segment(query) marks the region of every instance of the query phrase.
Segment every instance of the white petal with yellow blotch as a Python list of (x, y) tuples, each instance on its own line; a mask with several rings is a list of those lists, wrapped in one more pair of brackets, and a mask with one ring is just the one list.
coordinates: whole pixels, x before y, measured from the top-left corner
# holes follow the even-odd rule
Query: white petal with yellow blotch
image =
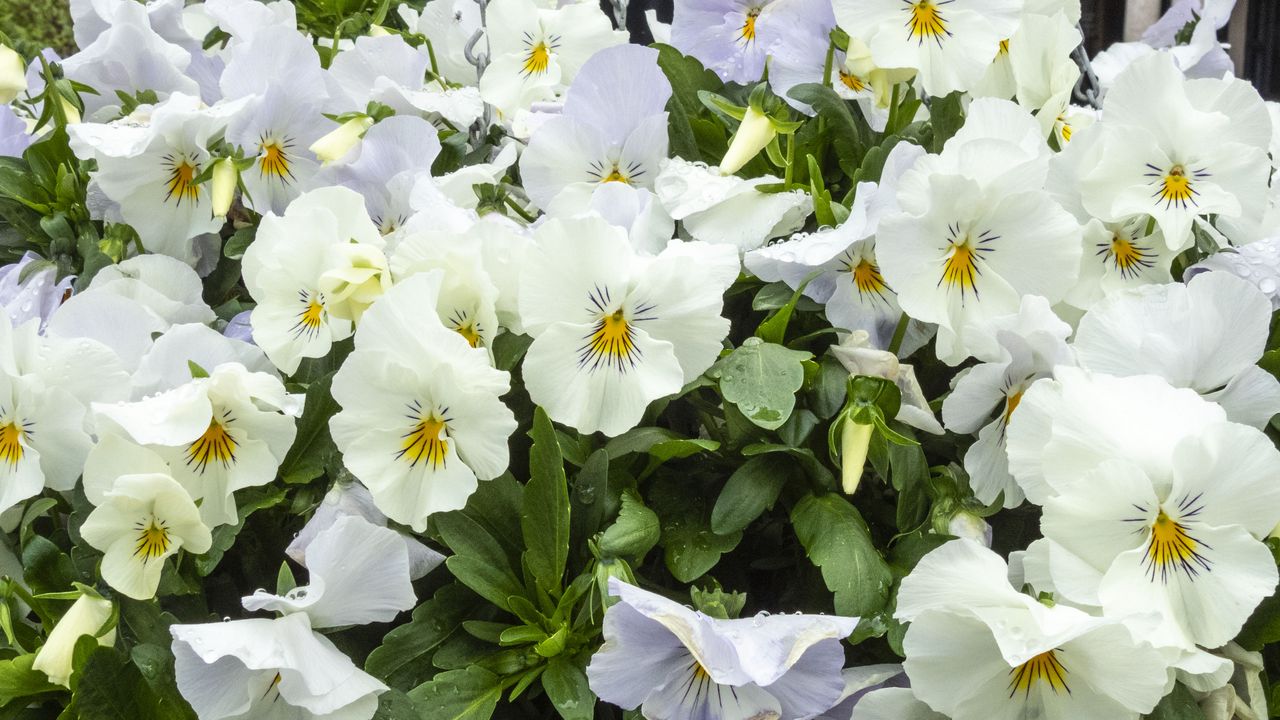
[(165, 560), (182, 548), (198, 554), (209, 550), (212, 541), (210, 530), (201, 520), (199, 511), (183, 487), (168, 475), (156, 473), (120, 475), (81, 527), (81, 535), (88, 544), (104, 553), (101, 568), (102, 578), (115, 590), (136, 600), (147, 600), (153, 597), (159, 584)]

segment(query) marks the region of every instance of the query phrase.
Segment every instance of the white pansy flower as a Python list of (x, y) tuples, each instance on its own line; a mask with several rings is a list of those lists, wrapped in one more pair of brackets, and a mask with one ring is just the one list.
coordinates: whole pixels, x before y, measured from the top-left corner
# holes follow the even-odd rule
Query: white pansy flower
[(1008, 583), (1008, 567), (998, 555), (971, 540), (954, 540), (925, 556), (902, 582), (895, 617), (911, 623), (903, 640), (904, 664), (914, 695), (934, 709), (955, 720), (1019, 720), (1032, 717), (1059, 720), (1088, 717), (1137, 720), (1141, 714), (1150, 712), (1165, 693), (1171, 675), (1164, 653), (1141, 642), (1123, 624), (1090, 616), (1066, 605), (1046, 606), (1018, 592)]
[(1247, 224), (1259, 219), (1265, 206), (1269, 164), (1265, 158), (1273, 133), (1264, 103), (1249, 83), (1234, 79), (1186, 81), (1167, 54), (1155, 54), (1134, 63), (1118, 79), (1108, 95), (1098, 130), (1103, 136), (1090, 157), (1083, 161), (1080, 191), (1085, 209), (1101, 220), (1114, 223), (1138, 215), (1154, 217), (1170, 250), (1181, 250), (1192, 244), (1192, 224), (1210, 215)]
[(964, 463), (975, 497), (985, 504), (992, 504), (1003, 492), (1003, 507), (1010, 508), (1020, 505), (1025, 495), (1009, 473), (1005, 444), (1007, 428), (1027, 389), (1038, 379), (1051, 376), (1056, 365), (1073, 363), (1065, 341), (1072, 328), (1055, 316), (1044, 299), (1036, 296), (1025, 296), (1018, 322), (997, 332), (997, 339), (1003, 352), (1001, 360), (976, 365), (958, 374), (952, 391), (943, 403), (943, 417), (948, 429), (958, 433), (977, 433), (977, 441), (965, 452)]
[(291, 613), (275, 620), (253, 619), (198, 625), (171, 625), (177, 687), (202, 720), (285, 717), (291, 720), (370, 720), (378, 709), (378, 695), (387, 689), (385, 685), (361, 670), (328, 639), (311, 629), (306, 613)]
[[(192, 364), (206, 370), (230, 363), (242, 366), (251, 373), (263, 373), (275, 377), (280, 375), (261, 349), (250, 343), (224, 335), (209, 327), (199, 324), (174, 325), (156, 340), (142, 358), (132, 376), (133, 401), (184, 385), (192, 380)], [(287, 414), (296, 415), (300, 404), (300, 396), (290, 395), (285, 398), (281, 407)]]
[(1122, 458), (1107, 460), (1047, 501), (1042, 523), (1043, 534), (1101, 574), (1096, 596), (1105, 616), (1120, 618), (1157, 614), (1158, 624), (1144, 633), (1153, 643), (1182, 647), (1219, 647), (1235, 637), (1260, 601), (1274, 593), (1278, 579), (1275, 561), (1263, 540), (1280, 521), (1280, 487), (1273, 481), (1280, 468), (1280, 454), (1262, 432), (1236, 423), (1217, 423), (1193, 435), (1178, 437), (1163, 467), (1154, 472)]
[(240, 364), (229, 363), (207, 370), (210, 376), (194, 378), (184, 385), (132, 403), (95, 403), (94, 408), (101, 438), (88, 457), (85, 468), (85, 491), (91, 501), (99, 504), (111, 488), (115, 477), (145, 465), (148, 472), (166, 473), (178, 481), (194, 499), (201, 499), (200, 514), (210, 526), (237, 522), (234, 491), (271, 482), (296, 435), (295, 419), (281, 411), (290, 406), (282, 382), (272, 374), (249, 372)]
[(154, 472), (149, 467), (125, 468), (129, 474), (119, 475), (79, 529), (86, 543), (104, 553), (101, 568), (102, 579), (121, 594), (137, 600), (149, 600), (155, 595), (166, 559), (183, 549), (199, 554), (209, 550), (212, 542), (209, 528), (201, 521), (200, 512), (183, 487), (166, 474)]
[(371, 523), (358, 516), (345, 516), (319, 532), (308, 546), (306, 567), (309, 575), (309, 585), (291, 589), (283, 597), (261, 590), (243, 600), (244, 607), (250, 611), (265, 610), (283, 613), (305, 612), (310, 618), (311, 627), (319, 629), (393, 621), (399, 613), (414, 608), (417, 599), (411, 586), (409, 556), (404, 542), (396, 531)]
[(1190, 388), (1223, 407), (1232, 421), (1263, 428), (1280, 409), (1280, 381), (1256, 365), (1265, 350), (1271, 322), (1270, 300), (1248, 282), (1222, 272), (1197, 275), (1185, 284), (1154, 285), (1115, 294), (1097, 303), (1081, 320), (1073, 345), (1083, 366), (1091, 370), (1121, 376), (1148, 374), (1160, 376), (1176, 387)]
[(730, 325), (721, 315), (724, 294), (740, 272), (737, 254), (731, 247), (674, 241), (657, 257), (639, 256), (630, 245), (625, 232), (597, 217), (568, 220), (554, 219), (543, 224), (534, 232), (534, 244), (525, 260), (520, 288), (520, 314), (526, 330), (534, 339), (523, 364), (526, 386), (533, 401), (544, 408), (552, 419), (587, 433), (601, 431), (613, 437), (637, 425), (650, 401), (675, 393), (711, 366), (718, 354)]
[(203, 300), (203, 285), (199, 276), (186, 264), (165, 255), (143, 254), (103, 268), (90, 281), (87, 290), (118, 295), (135, 301), (168, 327), (175, 324), (197, 323), (208, 324), (216, 318), (214, 312)]
[(917, 699), (909, 688), (884, 688), (867, 694), (854, 706), (850, 720), (946, 720), (946, 717), (933, 711), (928, 705)]
[(462, 508), (480, 480), (490, 480), (506, 470), (509, 462), (507, 439), (517, 426), (512, 413), (498, 398), (509, 390), (509, 373), (490, 368), (487, 350), (472, 347), (459, 333), (446, 328), (429, 308), (436, 307), (443, 273), (435, 271), (415, 275), (396, 285), (369, 310), (356, 336), (356, 348), (334, 378), (332, 394), (343, 409), (331, 419), (330, 430), (348, 469), (369, 488), (379, 509), (392, 519), (423, 531), (431, 514)]
[(812, 716), (834, 705), (846, 685), (840, 671), (844, 656), (840, 641), (857, 626), (857, 618), (784, 614), (729, 620), (715, 619), (614, 578), (609, 581), (609, 593), (621, 599), (605, 613), (603, 643), (586, 670), (592, 691), (604, 700), (628, 709), (640, 708), (645, 717), (666, 720), (740, 720), (744, 718), (792, 718)]
[[(382, 271), (386, 259), (381, 258), (382, 238), (366, 211), (363, 197), (349, 189), (334, 187), (310, 191), (293, 202), (282, 216), (267, 215), (262, 221), (255, 239), (243, 256), (244, 283), (257, 304), (251, 317), (254, 341), (285, 374), (292, 374), (303, 357), (324, 357), (334, 343), (352, 334), (351, 310), (360, 309), (364, 299), (390, 282)], [(343, 298), (329, 296), (325, 289), (341, 291), (355, 305), (339, 313)]]
[(1072, 137), (1073, 129), (1067, 116), (1072, 94), (1081, 73), (1070, 53), (1083, 42), (1079, 30), (1061, 14), (1049, 17), (1032, 14), (1024, 17), (1008, 43), (1007, 53), (1014, 81), (1016, 100), (1021, 106), (1034, 113), (1046, 137), (1054, 137), (1059, 147), (1065, 147)]
[(837, 23), (852, 36), (858, 37), (869, 46), (876, 64), (886, 68), (915, 68), (918, 72), (924, 92), (934, 96), (944, 96), (952, 92), (969, 90), (977, 83), (999, 50), (1000, 41), (1009, 38), (1017, 26), (1023, 4), (1021, 0), (838, 0), (834, 4)]
[(96, 159), (99, 167), (94, 176), (97, 185), (109, 199), (117, 203), (122, 218), (136, 230), (148, 251), (165, 254), (194, 266), (198, 256), (191, 240), (201, 234), (214, 232), (222, 226), (223, 220), (212, 215), (209, 189), (195, 182), (211, 158), (206, 146), (212, 137), (223, 130), (228, 119), (244, 105), (239, 101), (206, 109), (197, 97), (176, 93), (166, 102), (156, 107), (146, 128), (123, 124), (104, 126), (83, 123), (72, 126), (73, 148), (81, 159)]
[(765, 176), (748, 180), (733, 176), (722, 176), (716, 168), (672, 157), (661, 164), (654, 191), (672, 219), (681, 221), (686, 232), (695, 239), (711, 243), (732, 245), (743, 251), (758, 248), (770, 239), (791, 233), (801, 228), (812, 209), (812, 200), (808, 193), (799, 190), (779, 193), (760, 193), (757, 186), (780, 182), (780, 178)]
[(410, 4), (400, 4), (396, 11), (409, 29), (425, 36), (430, 41), (436, 63), (435, 70), (452, 82), (473, 86), (477, 81), (477, 70), (466, 58), (464, 49), (476, 31), (482, 27), (480, 9), (476, 4), (467, 0), (442, 0), (426, 4), (420, 15)]
[(1081, 252), (1081, 231), (1077, 222), (1042, 189), (1047, 171), (1047, 152), (1039, 126), (1027, 112), (1007, 100), (983, 99), (974, 101), (965, 125), (944, 147), (941, 155), (924, 157), (899, 181), (898, 202), (903, 211), (882, 221), (879, 234), (894, 241), (878, 243), (877, 253), (885, 279), (897, 291), (900, 307), (914, 319), (938, 324), (937, 356), (952, 366), (971, 356), (990, 361), (998, 358), (994, 320), (1018, 312), (1023, 295), (1039, 295), (1057, 303), (1073, 284)]
[(435, 310), (445, 326), (459, 333), (473, 347), (491, 348), (499, 329), (497, 310), (498, 289), (484, 268), (481, 241), (473, 235), (456, 236), (451, 233), (423, 233), (410, 234), (398, 244), (391, 260), (391, 268), (396, 278), (401, 279), (418, 272), (441, 269), (444, 273)]

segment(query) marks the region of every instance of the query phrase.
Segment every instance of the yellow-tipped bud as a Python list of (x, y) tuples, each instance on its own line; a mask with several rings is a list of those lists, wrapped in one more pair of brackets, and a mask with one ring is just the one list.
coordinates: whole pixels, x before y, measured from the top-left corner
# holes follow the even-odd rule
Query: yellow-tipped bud
[[(84, 635), (94, 636), (109, 620), (113, 611), (113, 603), (102, 598), (88, 595), (81, 595), (49, 634), (45, 643), (36, 654), (32, 667), (46, 674), (53, 683), (68, 687), (72, 671), (73, 653), (77, 640)], [(116, 631), (112, 629), (97, 640), (101, 646), (110, 646), (115, 642)]]
[(848, 417), (841, 426), (841, 457), (842, 487), (844, 492), (851, 495), (857, 490), (863, 471), (874, 426), (869, 424), (861, 424)]
[(211, 185), (211, 193), (213, 206), (212, 211), (214, 217), (225, 217), (230, 210), (238, 184), (239, 172), (231, 159), (223, 158), (215, 162), (212, 172)]
[(368, 116), (360, 116), (347, 121), (336, 129), (319, 139), (309, 148), (322, 162), (327, 163), (333, 162), (341, 158), (357, 145), (364, 134), (374, 123), (373, 118)]
[(753, 107), (748, 107), (739, 127), (732, 139), (729, 147), (720, 164), (720, 174), (727, 176), (736, 173), (770, 143), (778, 133), (768, 117)]
[(8, 104), (27, 89), (27, 83), (25, 75), (25, 65), (21, 56), (15, 50), (0, 44), (0, 104)]

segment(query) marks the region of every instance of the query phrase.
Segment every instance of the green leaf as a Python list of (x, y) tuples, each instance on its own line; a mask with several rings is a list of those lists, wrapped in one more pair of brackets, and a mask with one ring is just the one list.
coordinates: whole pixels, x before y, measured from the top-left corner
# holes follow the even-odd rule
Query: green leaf
[(470, 615), (479, 601), (475, 594), (460, 584), (452, 583), (442, 587), (428, 600), (419, 605), (413, 612), (410, 621), (393, 629), (384, 636), (382, 644), (371, 652), (365, 662), (365, 671), (394, 687), (413, 687), (423, 681), (430, 671), (428, 656), (455, 631), (464, 619)]
[(892, 579), (890, 569), (875, 547), (867, 527), (857, 509), (839, 495), (830, 493), (819, 496), (806, 495), (792, 509), (791, 518), (796, 533), (812, 562), (820, 568), (827, 588), (835, 594), (834, 603), (836, 612), (841, 615), (865, 617), (880, 611), (887, 601)]
[(178, 690), (174, 674), (174, 658), (168, 645), (162, 646), (147, 644), (141, 644), (132, 648), (130, 655), (132, 662), (138, 669), (155, 695), (157, 709), (161, 717), (167, 720), (196, 720), (197, 716)]
[(671, 143), (671, 154), (689, 160), (718, 161), (719, 157), (704, 157), (701, 149), (703, 145), (698, 136), (699, 131), (708, 132), (707, 125), (715, 125), (723, 139), (724, 129), (717, 123), (708, 123), (697, 116), (704, 112), (702, 102), (698, 97), (698, 90), (718, 91), (722, 84), (714, 72), (706, 69), (694, 58), (684, 55), (669, 45), (655, 44), (658, 54), (658, 65), (671, 83), (671, 99), (667, 101), (667, 130)]
[(27, 697), (47, 692), (60, 691), (61, 687), (50, 683), (48, 677), (42, 672), (32, 668), (35, 654), (27, 654), (8, 660), (0, 661), (0, 702), (7, 702), (14, 699)]
[(892, 485), (898, 492), (896, 515), (896, 525), (901, 532), (908, 532), (918, 526), (924, 519), (928, 511), (928, 502), (927, 487), (929, 476), (929, 467), (922, 448), (918, 445), (906, 445), (888, 442), (887, 447)]
[(238, 260), (242, 259), (245, 252), (254, 240), (256, 235), (256, 225), (249, 225), (236, 231), (226, 242), (223, 248), (223, 256), (232, 260)]
[(528, 433), (534, 443), (530, 451), (530, 479), (526, 486), (521, 515), (522, 534), (526, 548), (525, 559), (536, 580), (543, 589), (557, 597), (560, 593), (569, 550), (570, 514), (567, 480), (562, 456), (553, 425), (542, 408), (535, 408), (532, 430)]
[(933, 128), (933, 138), (931, 152), (940, 153), (947, 140), (954, 136), (964, 123), (964, 114), (962, 100), (963, 94), (959, 92), (953, 92), (943, 98), (934, 98), (929, 107), (931, 123)]
[(742, 533), (717, 534), (710, 527), (710, 499), (690, 486), (685, 478), (661, 477), (652, 487), (649, 500), (661, 519), (662, 543), (667, 567), (679, 582), (688, 583), (700, 577), (714, 567), (723, 553), (731, 551), (741, 541)]
[(709, 372), (710, 376), (718, 380), (724, 399), (732, 403), (754, 424), (767, 430), (775, 430), (785, 423), (795, 406), (795, 393), (803, 386), (804, 374), (802, 362), (813, 356), (807, 352), (791, 350), (781, 345), (765, 342), (758, 338), (748, 338), (741, 346), (715, 364)]
[(621, 509), (617, 520), (604, 533), (600, 539), (599, 546), (602, 552), (609, 556), (643, 558), (660, 540), (661, 533), (658, 515), (645, 506), (639, 495), (633, 490), (627, 489), (621, 496)]
[(268, 485), (244, 490), (238, 494), (238, 522), (233, 525), (223, 525), (215, 528), (212, 534), (213, 540), (211, 549), (195, 559), (195, 564), (198, 574), (203, 577), (213, 572), (221, 561), (227, 550), (231, 548), (249, 516), (254, 512), (272, 507), (284, 501), (286, 497), (286, 490), (282, 487)]
[(295, 440), (280, 467), (279, 474), (285, 483), (307, 483), (322, 475), (328, 462), (337, 452), (329, 433), (329, 420), (340, 409), (330, 392), (334, 373), (330, 373), (311, 383), (306, 392), (303, 415), (298, 421)]
[(78, 676), (74, 700), (79, 720), (168, 720), (172, 715), (162, 713), (156, 698), (139, 669), (125, 658), (120, 652), (108, 647), (99, 647), (90, 656)]
[(460, 581), (501, 609), (510, 610), (508, 596), (523, 596), (524, 588), (511, 569), (506, 553), (498, 542), (477, 522), (461, 512), (452, 512), (435, 516), (436, 526), (443, 540), (456, 553), (447, 559), (446, 564), (451, 573)]
[(1172, 692), (1163, 699), (1150, 714), (1146, 716), (1150, 720), (1205, 720), (1205, 715), (1187, 688), (1181, 684), (1176, 684)]
[(542, 685), (548, 697), (563, 720), (592, 720), (597, 699), (590, 689), (587, 678), (581, 667), (563, 657), (556, 657), (551, 660), (542, 676)]
[(786, 329), (806, 286), (818, 274), (816, 270), (800, 284), (793, 292), (787, 302), (772, 315), (758, 326), (755, 335), (767, 342), (774, 343), (784, 343)]
[(794, 87), (787, 93), (790, 97), (810, 106), (825, 120), (831, 128), (832, 142), (841, 168), (850, 176), (854, 175), (860, 163), (868, 142), (862, 128), (866, 121), (858, 122), (850, 111), (849, 104), (831, 88), (819, 83), (806, 83)]
[(772, 507), (790, 475), (794, 462), (785, 456), (778, 454), (768, 454), (751, 458), (732, 474), (719, 495), (711, 512), (711, 528), (715, 533), (728, 534), (743, 530), (768, 508)]
[(392, 689), (383, 693), (378, 697), (379, 703), (378, 708), (372, 720), (419, 720), (419, 714), (413, 701), (404, 693), (398, 690)]
[(420, 717), (424, 720), (487, 720), (492, 716), (502, 692), (500, 677), (476, 665), (463, 670), (454, 670), (441, 673), (432, 680), (417, 687), (408, 693), (418, 709)]

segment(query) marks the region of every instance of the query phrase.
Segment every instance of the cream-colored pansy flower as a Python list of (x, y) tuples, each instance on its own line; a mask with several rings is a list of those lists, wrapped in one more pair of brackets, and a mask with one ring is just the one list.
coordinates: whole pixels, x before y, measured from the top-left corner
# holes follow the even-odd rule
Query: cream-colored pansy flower
[(203, 553), (211, 547), (212, 540), (210, 530), (201, 520), (199, 511), (183, 487), (170, 476), (139, 468), (140, 472), (119, 476), (81, 527), (80, 532), (86, 543), (104, 553), (101, 568), (102, 577), (115, 591), (138, 600), (148, 600), (155, 595), (166, 559), (183, 548), (194, 553)]

